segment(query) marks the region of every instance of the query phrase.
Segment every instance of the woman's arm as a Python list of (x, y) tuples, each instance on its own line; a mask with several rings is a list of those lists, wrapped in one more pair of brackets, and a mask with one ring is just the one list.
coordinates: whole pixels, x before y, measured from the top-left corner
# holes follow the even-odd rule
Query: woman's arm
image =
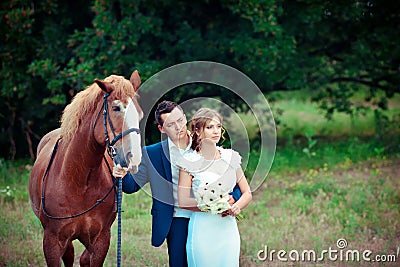
[(236, 184), (232, 192), (228, 194), (230, 195), (230, 197), (229, 204), (232, 205), (239, 199), (240, 199), (240, 198), (242, 194), (240, 189), (238, 185), (239, 184)]
[(242, 169), (238, 168), (236, 172), (237, 179), (238, 181), (237, 185), (238, 185), (242, 194), (240, 198), (232, 205), (230, 211), (229, 209), (229, 214), (233, 216), (235, 216), (239, 214), (243, 208), (245, 208), (249, 203), (252, 199), (252, 194), (250, 188), (250, 187), (244, 174)]
[(183, 170), (180, 170), (179, 173), (178, 194), (178, 203), (181, 208), (190, 210), (195, 211), (200, 211), (200, 210), (197, 206), (197, 201), (193, 198), (191, 197), (192, 181), (192, 176), (187, 172)]

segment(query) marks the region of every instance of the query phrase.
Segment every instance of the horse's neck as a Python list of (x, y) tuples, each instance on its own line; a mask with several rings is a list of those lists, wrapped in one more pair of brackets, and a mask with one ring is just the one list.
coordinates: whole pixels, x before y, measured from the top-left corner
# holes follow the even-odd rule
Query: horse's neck
[[(90, 174), (95, 174), (100, 171), (102, 171), (102, 162), (104, 155), (105, 151), (105, 147), (102, 146), (95, 142), (94, 138), (90, 133), (85, 136), (76, 134), (65, 146), (64, 153), (63, 168), (68, 168), (68, 172), (74, 173), (74, 177), (71, 179), (76, 179), (78, 183), (88, 183), (88, 179), (92, 178)], [(86, 131), (89, 133), (91, 131)]]

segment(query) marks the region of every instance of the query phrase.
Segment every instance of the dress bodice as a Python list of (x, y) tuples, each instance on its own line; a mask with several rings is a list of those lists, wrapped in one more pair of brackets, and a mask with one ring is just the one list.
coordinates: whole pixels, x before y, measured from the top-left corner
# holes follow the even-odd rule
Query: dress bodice
[(237, 182), (236, 172), (239, 167), (240, 169), (241, 159), (239, 153), (231, 149), (226, 149), (219, 147), (216, 148), (220, 151), (221, 158), (214, 160), (207, 160), (202, 155), (195, 151), (191, 150), (178, 159), (177, 164), (180, 167), (185, 170), (193, 176), (192, 183), (193, 192), (195, 193), (199, 190), (205, 190), (205, 187), (210, 188), (218, 188), (219, 192), (226, 194), (232, 191)]

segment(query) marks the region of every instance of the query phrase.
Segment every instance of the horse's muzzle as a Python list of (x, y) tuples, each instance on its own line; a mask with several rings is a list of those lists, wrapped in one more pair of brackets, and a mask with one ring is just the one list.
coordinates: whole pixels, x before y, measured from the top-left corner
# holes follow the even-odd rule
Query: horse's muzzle
[(133, 174), (137, 173), (138, 169), (138, 166), (133, 164), (133, 154), (130, 152), (129, 152), (125, 155), (123, 163), (126, 165), (120, 165), (123, 167), (127, 167), (129, 172), (132, 174)]
[(131, 156), (129, 155), (132, 153), (128, 152), (125, 156), (123, 153), (123, 149), (118, 148), (115, 150), (116, 152), (113, 158), (113, 160), (115, 165), (121, 165), (121, 167), (123, 167), (127, 168), (129, 164), (129, 160)]
[(136, 166), (132, 166), (127, 170), (132, 174), (136, 174), (138, 171), (138, 167)]

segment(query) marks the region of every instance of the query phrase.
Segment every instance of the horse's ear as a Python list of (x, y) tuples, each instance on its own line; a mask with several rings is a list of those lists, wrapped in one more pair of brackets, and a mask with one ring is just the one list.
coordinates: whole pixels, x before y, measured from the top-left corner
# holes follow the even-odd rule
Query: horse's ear
[(96, 78), (94, 81), (103, 91), (107, 93), (110, 93), (114, 90), (114, 86), (111, 82), (107, 82), (103, 80), (100, 80)]
[(136, 70), (131, 74), (130, 81), (132, 84), (134, 88), (135, 92), (137, 92), (139, 87), (141, 83), (141, 80), (139, 74), (137, 70)]

